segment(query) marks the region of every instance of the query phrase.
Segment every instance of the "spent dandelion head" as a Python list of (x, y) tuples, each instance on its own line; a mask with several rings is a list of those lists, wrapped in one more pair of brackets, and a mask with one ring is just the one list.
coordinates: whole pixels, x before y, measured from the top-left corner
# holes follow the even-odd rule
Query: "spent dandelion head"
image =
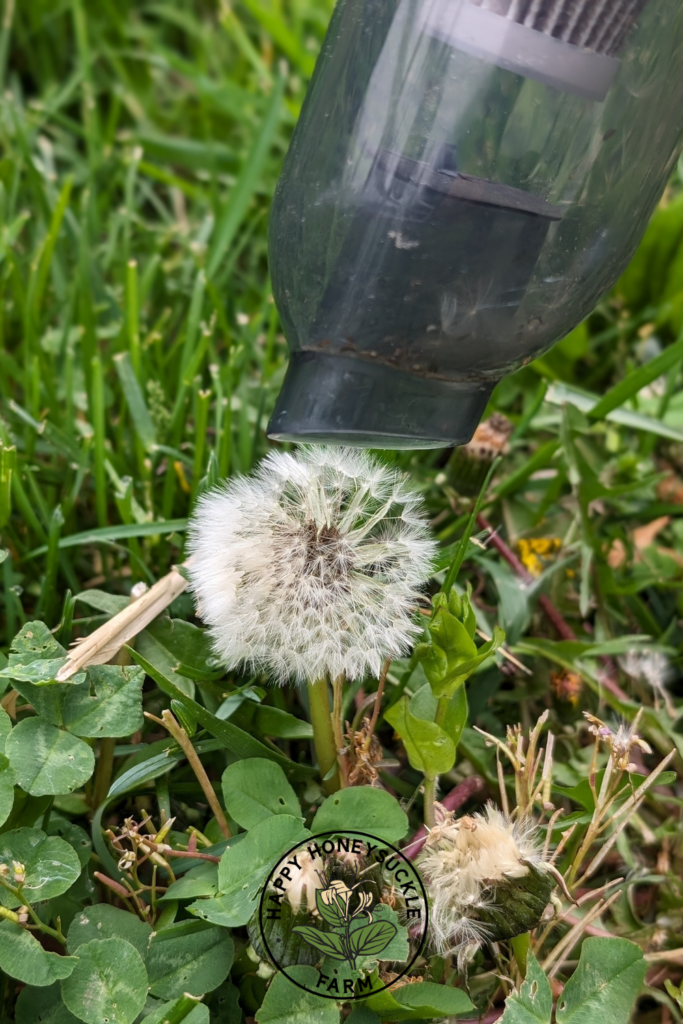
[(308, 681), (326, 676), (356, 678), (370, 672), (378, 675), (384, 658), (404, 655), (420, 631), (413, 618), (420, 587), (429, 579), (435, 547), (429, 533), (420, 497), (407, 485), (403, 477), (360, 450), (317, 447), (290, 453), (272, 453), (264, 459), (251, 477), (232, 479), (201, 499), (190, 526), (190, 579), (201, 617), (208, 623), (216, 652), (229, 668), (245, 664), (256, 670), (265, 670), (277, 681)]
[(555, 881), (543, 860), (534, 825), (530, 820), (514, 821), (489, 803), (483, 814), (467, 815), (457, 819), (447, 812), (439, 817), (436, 827), (428, 835), (419, 865), (427, 884), (430, 903), (430, 928), (433, 945), (442, 955), (455, 954), (462, 966), (483, 942), (510, 938), (537, 926), (548, 904)]

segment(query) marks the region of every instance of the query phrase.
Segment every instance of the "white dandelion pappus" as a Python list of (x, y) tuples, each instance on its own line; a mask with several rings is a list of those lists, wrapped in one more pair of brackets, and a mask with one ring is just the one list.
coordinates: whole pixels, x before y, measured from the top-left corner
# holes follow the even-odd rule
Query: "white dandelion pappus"
[(531, 821), (522, 822), (512, 821), (490, 803), (483, 814), (467, 815), (455, 820), (450, 814), (430, 832), (418, 863), (426, 882), (430, 901), (429, 923), (432, 943), (441, 955), (456, 954), (461, 966), (486, 939), (492, 938), (489, 924), (479, 914), (495, 904), (495, 892), (498, 887), (521, 882), (532, 870), (545, 868), (536, 840), (536, 830)]
[(430, 576), (435, 545), (430, 536), (420, 497), (407, 485), (403, 477), (361, 450), (319, 447), (267, 455), (251, 478), (235, 478), (202, 498), (190, 526), (190, 560), (188, 571), (200, 614), (209, 627), (216, 653), (230, 669), (244, 663), (256, 671), (267, 670), (276, 681), (312, 681), (326, 676), (356, 679), (369, 672), (379, 674), (384, 658), (405, 655), (420, 631), (412, 616), (420, 588)]

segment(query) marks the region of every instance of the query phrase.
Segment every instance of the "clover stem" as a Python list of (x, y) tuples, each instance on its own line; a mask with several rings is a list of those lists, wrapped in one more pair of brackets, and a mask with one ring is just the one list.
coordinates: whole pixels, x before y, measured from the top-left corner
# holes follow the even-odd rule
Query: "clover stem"
[(332, 725), (327, 680), (323, 678), (316, 681), (308, 681), (307, 688), (311, 723), (313, 730), (314, 745), (320, 773), (323, 783), (323, 789), (329, 794), (336, 792), (340, 787), (339, 770), (337, 766), (337, 758), (334, 733)]
[(510, 939), (510, 943), (522, 980), (526, 977), (528, 959), (531, 943), (530, 933), (527, 931)]

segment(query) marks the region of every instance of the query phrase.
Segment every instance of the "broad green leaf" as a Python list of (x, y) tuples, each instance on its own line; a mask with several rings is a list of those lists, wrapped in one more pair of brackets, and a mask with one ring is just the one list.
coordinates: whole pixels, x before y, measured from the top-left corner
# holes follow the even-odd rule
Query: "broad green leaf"
[(641, 948), (628, 940), (620, 938), (588, 938), (583, 941), (578, 967), (566, 985), (557, 1005), (557, 1024), (594, 1024), (599, 1021), (609, 1024), (628, 1024), (634, 1003), (645, 977), (647, 967)]
[(194, 681), (176, 672), (179, 664), (178, 659), (157, 640), (148, 629), (141, 632), (136, 639), (136, 650), (166, 678), (172, 682), (184, 693), (191, 698), (194, 698), (196, 690)]
[(236, 762), (226, 768), (222, 777), (222, 786), (225, 805), (228, 812), (235, 821), (245, 829), (250, 829), (255, 825), (273, 815), (286, 814), (295, 817), (301, 817), (301, 808), (297, 797), (281, 767), (273, 762), (258, 758), (248, 758)]
[(105, 1020), (110, 1024), (133, 1024), (145, 1005), (148, 986), (147, 972), (141, 956), (129, 942), (119, 938), (93, 939), (79, 947), (76, 965), (72, 973), (62, 984), (62, 998), (68, 1009), (86, 1024), (101, 1024)]
[(90, 667), (87, 672), (87, 684), (69, 688), (64, 701), (63, 726), (75, 735), (83, 737), (120, 737), (129, 735), (141, 728), (143, 721), (141, 693), (145, 673), (137, 666), (102, 665)]
[(182, 877), (171, 884), (161, 899), (166, 900), (196, 899), (200, 897), (214, 896), (218, 890), (218, 865), (204, 862), (190, 870)]
[(491, 558), (481, 558), (478, 562), (492, 578), (497, 590), (499, 598), (499, 605), (498, 612), (509, 644), (514, 644), (527, 629), (531, 618), (530, 595), (530, 588), (524, 585), (519, 578), (505, 562), (498, 562)]
[(97, 904), (83, 909), (74, 917), (67, 934), (67, 949), (70, 954), (76, 954), (80, 946), (95, 939), (119, 938), (129, 942), (138, 952), (143, 959), (146, 957), (151, 939), (152, 931), (151, 926), (139, 918), (136, 914), (105, 904)]
[(4, 709), (5, 708), (0, 708), (0, 754), (4, 753), (6, 740), (12, 729), (12, 721), (10, 717)]
[(234, 954), (234, 945), (231, 937), (226, 930), (194, 921), (170, 926), (154, 935), (146, 959), (151, 994), (168, 1000), (177, 999), (185, 993), (196, 996), (200, 996), (218, 987), (226, 978), (232, 965)]
[(303, 827), (300, 819), (287, 815), (276, 815), (257, 824), (234, 846), (229, 845), (221, 858), (218, 875), (219, 895), (213, 899), (196, 901), (188, 908), (190, 912), (206, 920), (228, 927), (238, 927), (247, 923), (256, 908), (259, 890), (265, 879), (286, 851), (312, 834)]
[(92, 775), (94, 767), (94, 755), (92, 749), (82, 740), (63, 731), (36, 717), (21, 721), (13, 730), (6, 742), (6, 753), (19, 784), (25, 791), (34, 796), (66, 794), (83, 785)]
[(364, 925), (353, 932), (350, 937), (350, 947), (358, 957), (380, 957), (397, 933), (397, 927), (389, 922), (380, 920), (374, 921)]
[[(53, 682), (58, 671), (62, 667), (67, 652), (54, 638), (45, 624), (39, 621), (26, 623), (19, 633), (13, 639), (6, 667), (0, 670), (0, 677), (37, 684), (48, 684)], [(85, 674), (81, 672), (74, 676), (69, 685), (77, 684), (85, 680)]]
[(16, 777), (14, 771), (10, 765), (9, 760), (4, 754), (0, 754), (0, 827), (6, 822), (10, 815), (14, 806)]
[(244, 700), (236, 712), (228, 716), (239, 726), (250, 730), (257, 734), (279, 738), (300, 739), (312, 738), (313, 734), (312, 726), (308, 722), (280, 709), (248, 700)]
[(550, 984), (533, 953), (529, 952), (528, 956), (526, 977), (519, 991), (512, 992), (507, 998), (504, 1012), (499, 1024), (551, 1024), (553, 1000)]
[(137, 666), (101, 665), (88, 668), (85, 681), (77, 685), (66, 683), (42, 686), (23, 681), (16, 682), (15, 687), (24, 698), (30, 702), (41, 719), (81, 737), (116, 737), (128, 735), (141, 728), (143, 722), (141, 694), (145, 673)]
[(381, 1024), (379, 1016), (362, 1003), (355, 1003), (350, 1015), (346, 1020), (345, 1024)]
[(57, 981), (48, 986), (40, 988), (28, 985), (21, 991), (16, 1004), (16, 1024), (79, 1024), (79, 1020), (64, 1005), (61, 995), (61, 987)]
[[(276, 974), (268, 990), (263, 1003), (256, 1013), (255, 1018), (258, 1024), (339, 1024), (340, 1015), (336, 1003), (329, 999), (322, 999), (292, 983), (284, 974)], [(288, 972), (300, 985), (304, 985), (307, 989), (314, 989), (320, 974), (315, 968), (302, 965), (288, 968)]]
[(77, 962), (75, 958), (60, 955), (45, 950), (32, 933), (9, 920), (2, 920), (0, 924), (0, 969), (13, 978), (33, 986), (42, 987), (51, 985), (56, 981), (67, 978), (75, 968)]
[(387, 990), (369, 997), (364, 1005), (378, 1013), (383, 1022), (388, 1021), (421, 1020), (434, 1017), (453, 1017), (473, 1013), (474, 1007), (465, 992), (460, 989), (428, 982), (418, 982), (391, 991)]
[[(6, 866), (11, 881), (14, 861), (25, 866), (26, 876), (23, 892), (29, 902), (34, 903), (55, 897), (67, 891), (77, 880), (81, 872), (81, 864), (73, 848), (64, 840), (56, 836), (47, 836), (45, 832), (32, 828), (19, 828), (0, 835), (0, 863)], [(21, 904), (4, 887), (0, 887), (0, 902), (11, 910)]]
[(341, 937), (333, 932), (324, 932), (317, 927), (313, 926), (297, 926), (291, 930), (303, 938), (306, 943), (316, 949), (335, 960), (346, 960), (346, 955), (342, 947)]
[(355, 830), (368, 833), (391, 843), (395, 843), (405, 836), (408, 829), (408, 819), (395, 798), (386, 791), (368, 786), (359, 786), (345, 789), (329, 796), (317, 811), (311, 826), (311, 832), (315, 834), (335, 830)]
[(229, 979), (208, 996), (206, 1001), (209, 1007), (211, 1016), (211, 1024), (243, 1024), (243, 1015), (239, 1000), (240, 996), (239, 989)]
[(456, 752), (454, 743), (442, 728), (434, 722), (424, 720), (413, 715), (410, 710), (408, 697), (403, 696), (394, 706), (385, 713), (385, 718), (394, 728), (403, 741), (411, 766), (431, 777), (450, 771), (454, 764)]
[(64, 818), (53, 816), (50, 821), (48, 834), (52, 836), (59, 836), (69, 844), (76, 854), (82, 867), (89, 862), (92, 849), (92, 844), (89, 836), (83, 828)]
[(180, 665), (190, 673), (196, 668), (199, 679), (208, 673), (212, 674), (221, 666), (215, 655), (207, 630), (198, 627), (184, 620), (171, 618), (167, 616), (160, 616), (148, 626), (146, 631), (166, 649), (174, 660), (176, 671)]

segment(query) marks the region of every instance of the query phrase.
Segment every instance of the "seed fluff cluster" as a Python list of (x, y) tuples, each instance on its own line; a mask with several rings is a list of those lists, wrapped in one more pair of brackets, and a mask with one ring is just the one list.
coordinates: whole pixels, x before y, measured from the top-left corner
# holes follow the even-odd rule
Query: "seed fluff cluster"
[(420, 588), (430, 576), (435, 547), (430, 537), (420, 497), (406, 485), (405, 479), (361, 450), (315, 447), (291, 453), (272, 453), (263, 460), (252, 477), (232, 479), (201, 499), (190, 527), (189, 575), (200, 615), (209, 626), (216, 653), (230, 669), (243, 663), (257, 671), (266, 670), (276, 682), (315, 680), (324, 676), (358, 678), (369, 672), (379, 674), (384, 658), (405, 655), (420, 631), (413, 618)]
[[(455, 819), (451, 812), (442, 812), (430, 833), (419, 861), (419, 867), (426, 881), (430, 903), (430, 932), (433, 945), (443, 955), (456, 954), (460, 965), (464, 964), (485, 940), (493, 941), (521, 933), (536, 924), (547, 904), (554, 880), (546, 881), (544, 867), (536, 841), (533, 823), (512, 821), (490, 803), (484, 813)], [(516, 903), (524, 918), (516, 922), (510, 908)], [(537, 920), (529, 921), (529, 911)], [(528, 893), (529, 882), (534, 893)]]

